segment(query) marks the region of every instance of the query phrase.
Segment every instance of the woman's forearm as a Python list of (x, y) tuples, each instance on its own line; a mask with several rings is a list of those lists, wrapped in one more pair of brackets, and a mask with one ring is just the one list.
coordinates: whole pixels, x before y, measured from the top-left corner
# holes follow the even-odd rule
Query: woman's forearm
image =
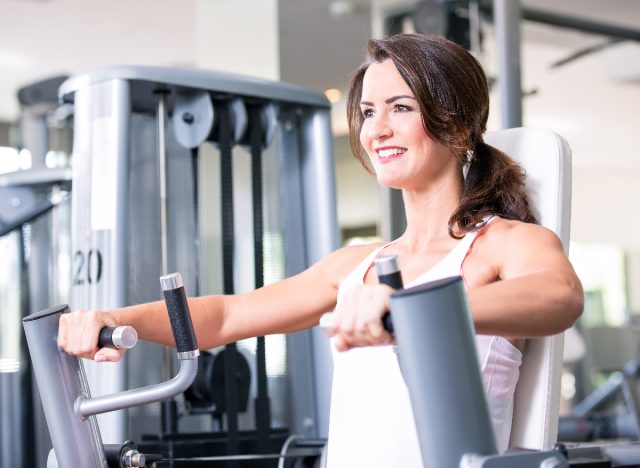
[[(295, 288), (304, 293), (287, 293), (290, 283), (297, 280), (288, 279), (251, 292), (237, 295), (217, 295), (187, 298), (198, 345), (203, 350), (251, 337), (277, 333), (290, 333), (317, 325), (320, 315), (331, 309), (332, 301), (331, 294), (319, 294), (320, 297), (302, 287)], [(135, 328), (140, 339), (163, 344), (169, 346), (175, 346), (174, 340), (166, 307), (164, 300), (107, 311), (118, 325), (129, 325)]]
[[(119, 325), (129, 325), (136, 329), (140, 339), (154, 342), (174, 347), (175, 343), (165, 302), (161, 300), (107, 311)], [(220, 336), (220, 329), (224, 322), (225, 296), (207, 296), (188, 299), (190, 313), (199, 347), (205, 349), (210, 348), (225, 342), (224, 336)]]

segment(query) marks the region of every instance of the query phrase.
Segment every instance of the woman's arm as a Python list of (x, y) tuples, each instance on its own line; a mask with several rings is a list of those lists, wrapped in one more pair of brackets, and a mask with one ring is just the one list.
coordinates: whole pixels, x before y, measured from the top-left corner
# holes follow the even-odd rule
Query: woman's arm
[[(496, 219), (480, 234), (463, 265), (462, 272), (467, 288), (468, 302), (477, 333), (519, 338), (552, 335), (563, 331), (572, 325), (582, 312), (583, 304), (583, 293), (581, 284), (563, 251), (560, 241), (554, 233), (540, 226), (521, 222)], [(382, 329), (381, 317), (389, 308), (389, 297), (394, 291), (383, 285), (365, 285), (348, 291), (336, 312), (332, 329), (337, 349), (343, 351), (354, 347), (392, 343), (392, 337)]]
[[(338, 250), (301, 273), (251, 292), (230, 296), (210, 296), (191, 298), (188, 301), (199, 347), (205, 349), (248, 337), (297, 331), (316, 325), (321, 315), (335, 307), (339, 282), (371, 250), (372, 246), (359, 246)], [(106, 348), (99, 350), (96, 343), (99, 330), (105, 326), (132, 325), (141, 339), (175, 346), (164, 301), (154, 302), (100, 312), (77, 311), (61, 316), (58, 340), (59, 346), (71, 354), (86, 358), (100, 360), (119, 360), (124, 352)]]
[(477, 333), (513, 337), (530, 337), (551, 335), (564, 331), (577, 320), (583, 309), (583, 292), (581, 284), (572, 266), (563, 251), (561, 243), (555, 234), (543, 227), (514, 221), (497, 220), (478, 238), (477, 243), (463, 267), (463, 274), (468, 287), (468, 300)]

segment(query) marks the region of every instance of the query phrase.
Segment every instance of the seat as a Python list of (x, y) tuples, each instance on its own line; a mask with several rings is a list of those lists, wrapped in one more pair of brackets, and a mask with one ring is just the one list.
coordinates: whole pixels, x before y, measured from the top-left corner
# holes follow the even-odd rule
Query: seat
[[(526, 185), (534, 213), (540, 224), (555, 232), (561, 240), (567, 254), (569, 245), (571, 202), (571, 151), (567, 142), (560, 136), (549, 130), (526, 128), (513, 128), (485, 134), (485, 141), (514, 158), (526, 171)], [(560, 398), (560, 385), (563, 357), (563, 334), (527, 340), (515, 396), (512, 429), (509, 446), (541, 450), (552, 448), (557, 440)]]

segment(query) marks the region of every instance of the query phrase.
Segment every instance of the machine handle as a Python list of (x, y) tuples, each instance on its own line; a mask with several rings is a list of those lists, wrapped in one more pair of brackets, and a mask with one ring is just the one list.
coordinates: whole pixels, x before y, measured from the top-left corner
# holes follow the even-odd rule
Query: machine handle
[[(397, 255), (387, 255), (375, 259), (374, 261), (379, 282), (387, 285), (396, 290), (403, 289), (403, 282), (397, 259)], [(390, 333), (394, 332), (393, 324), (391, 316), (389, 312), (387, 312), (383, 315), (382, 320), (384, 329)]]
[(120, 348), (128, 349), (132, 348), (137, 344), (138, 336), (136, 330), (130, 326), (121, 326), (117, 327), (105, 327), (100, 330), (98, 341), (98, 347), (101, 348), (105, 347), (117, 349), (122, 349)]
[[(173, 273), (161, 277), (160, 281), (168, 311), (177, 351), (181, 359), (181, 353), (191, 353), (198, 350), (198, 347), (185, 292), (182, 278), (179, 273)], [(184, 357), (189, 359), (190, 355)]]

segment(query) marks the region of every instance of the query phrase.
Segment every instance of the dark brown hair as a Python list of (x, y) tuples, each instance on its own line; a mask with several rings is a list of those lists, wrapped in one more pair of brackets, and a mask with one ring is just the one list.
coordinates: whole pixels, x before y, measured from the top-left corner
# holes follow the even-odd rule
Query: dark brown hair
[(425, 130), (431, 138), (449, 148), (462, 164), (470, 163), (463, 185), (463, 193), (458, 207), (449, 220), (449, 233), (452, 237), (461, 238), (453, 231), (464, 233), (475, 229), (487, 215), (493, 215), (526, 222), (536, 222), (530, 208), (524, 185), (525, 177), (523, 169), (504, 153), (484, 142), (482, 136), (486, 129), (489, 109), (489, 98), (487, 82), (483, 69), (476, 59), (464, 48), (441, 37), (415, 34), (402, 34), (368, 42), (366, 59), (353, 75), (347, 103), (347, 112), (350, 134), (351, 151), (367, 170), (371, 171), (359, 138), (364, 119), (360, 110), (363, 77), (371, 64), (391, 59), (418, 101)]

